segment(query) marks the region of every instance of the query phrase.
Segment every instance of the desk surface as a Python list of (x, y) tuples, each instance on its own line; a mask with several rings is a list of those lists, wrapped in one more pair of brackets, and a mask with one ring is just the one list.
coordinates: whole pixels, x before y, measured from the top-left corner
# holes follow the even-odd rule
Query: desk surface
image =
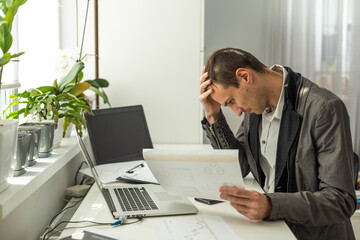
[[(286, 240), (295, 239), (295, 237), (287, 226), (284, 221), (251, 221), (241, 215), (232, 208), (228, 202), (225, 202), (214, 205), (206, 205), (190, 199), (199, 210), (197, 215), (204, 216), (206, 215), (221, 216), (223, 219), (234, 231), (242, 240), (247, 239), (282, 239)], [(97, 186), (94, 184), (70, 221), (90, 220), (100, 222), (115, 222)], [(142, 220), (142, 222), (130, 225), (125, 225), (114, 228), (109, 226), (101, 226), (95, 227), (109, 233), (118, 239), (124, 238), (125, 239), (141, 240), (145, 239), (149, 240), (158, 239), (155, 233), (152, 229), (152, 222), (154, 218), (149, 217)], [(73, 233), (83, 231), (80, 228), (76, 229), (73, 228), (64, 230), (59, 238), (69, 236)], [(245, 179), (246, 188), (253, 189), (259, 188), (253, 178)], [(88, 224), (80, 223), (82, 224), (68, 224), (68, 227), (83, 226)], [(180, 218), (185, 216), (176, 216)]]

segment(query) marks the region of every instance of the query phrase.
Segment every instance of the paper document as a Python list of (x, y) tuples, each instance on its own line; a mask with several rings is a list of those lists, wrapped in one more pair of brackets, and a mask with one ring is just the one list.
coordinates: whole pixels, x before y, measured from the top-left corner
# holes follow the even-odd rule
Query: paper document
[[(127, 181), (142, 182), (158, 183), (154, 176), (152, 174), (145, 161), (143, 160), (139, 160), (135, 161), (125, 162), (105, 164), (95, 166), (95, 169), (102, 183), (108, 183), (120, 180), (120, 178)], [(89, 168), (87, 168), (80, 171), (87, 175), (92, 176)], [(143, 167), (134, 169), (134, 170), (131, 174), (126, 172), (131, 169), (143, 163)]]
[(219, 196), (220, 195), (219, 188), (224, 185), (230, 186), (234, 185), (240, 188), (244, 188), (244, 183), (238, 159), (238, 150), (215, 150), (211, 149), (193, 150), (148, 149), (143, 149), (143, 155), (145, 160), (154, 176), (165, 189), (170, 194), (192, 197), (215, 199), (221, 200)]
[(151, 220), (152, 228), (154, 232), (158, 239), (181, 240), (187, 239), (196, 240), (241, 240), (238, 236), (222, 218), (218, 216), (186, 216), (182, 217), (177, 217), (155, 218)]

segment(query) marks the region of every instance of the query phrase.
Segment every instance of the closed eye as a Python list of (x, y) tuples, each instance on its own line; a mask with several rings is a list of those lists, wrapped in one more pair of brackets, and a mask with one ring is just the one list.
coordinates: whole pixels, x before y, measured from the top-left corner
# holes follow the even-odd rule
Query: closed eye
[(229, 101), (228, 101), (227, 105), (229, 105), (234, 104), (234, 100), (232, 99)]
[(224, 106), (226, 106), (234, 104), (234, 100), (232, 99), (228, 100), (230, 101), (225, 102)]

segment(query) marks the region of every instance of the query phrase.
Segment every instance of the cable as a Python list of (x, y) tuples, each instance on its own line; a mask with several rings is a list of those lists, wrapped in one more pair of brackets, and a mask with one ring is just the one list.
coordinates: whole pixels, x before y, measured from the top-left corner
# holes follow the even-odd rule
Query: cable
[(74, 205), (67, 207), (63, 209), (52, 218), (49, 225), (51, 225), (55, 218), (60, 214), (68, 209), (69, 209), (76, 206), (76, 205), (80, 202), (85, 198), (83, 198), (78, 201), (76, 201)]
[(78, 169), (77, 170), (76, 174), (75, 175), (75, 185), (77, 185), (77, 177), (80, 171), (80, 169), (81, 169), (83, 164), (84, 164), (88, 165), (86, 161), (82, 161)]
[[(68, 229), (77, 228), (84, 228), (88, 227), (97, 226), (110, 225), (114, 223), (103, 223), (92, 221), (84, 220), (82, 221), (62, 221), (57, 224), (54, 228), (50, 229), (44, 235), (43, 240), (47, 240), (48, 239), (53, 235), (58, 232), (61, 231)], [(66, 224), (73, 223), (95, 223), (92, 225), (81, 226), (73, 227), (68, 227), (61, 229), (55, 229), (60, 225), (64, 223), (68, 223)], [(116, 225), (115, 227), (123, 225), (128, 225), (140, 222), (144, 218), (140, 215), (137, 216), (137, 221), (131, 222), (125, 222), (121, 224)], [(49, 236), (47, 236), (48, 235), (49, 233)], [(46, 239), (46, 235), (47, 237)]]
[[(92, 221), (88, 221), (84, 220), (85, 221), (62, 221), (55, 225), (56, 226), (45, 233), (43, 239), (45, 240), (50, 238), (53, 234), (51, 234), (50, 233), (54, 231), (59, 231), (57, 230), (55, 229), (60, 225), (64, 223), (68, 224), (71, 223), (83, 223), (88, 222), (93, 223), (97, 225), (108, 225), (112, 223), (101, 223)], [(46, 235), (48, 235), (49, 233), (50, 235), (46, 239)], [(64, 229), (66, 229), (65, 227)]]

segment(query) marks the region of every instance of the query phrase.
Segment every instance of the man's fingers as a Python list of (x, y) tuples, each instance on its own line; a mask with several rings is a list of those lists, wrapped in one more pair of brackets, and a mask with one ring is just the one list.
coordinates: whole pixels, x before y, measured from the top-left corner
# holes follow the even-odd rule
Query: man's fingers
[(265, 195), (261, 193), (255, 191), (237, 188), (238, 187), (222, 187), (218, 190), (220, 191), (220, 196), (222, 199), (230, 201), (231, 206), (233, 206), (237, 211), (250, 219), (260, 220), (270, 216), (272, 207), (270, 199)]
[(200, 84), (206, 81), (207, 77), (208, 77), (208, 73), (206, 71), (205, 73), (201, 75), (200, 80)]
[(206, 91), (207, 89), (208, 91), (207, 87), (211, 84), (211, 80), (210, 79), (200, 84), (200, 93), (202, 93)]
[(206, 91), (199, 95), (199, 99), (200, 101), (204, 101), (212, 92), (212, 89), (210, 89)]
[(250, 191), (248, 190), (235, 187), (231, 187), (223, 186), (219, 189), (220, 192), (224, 194), (231, 195), (238, 197), (244, 197), (249, 198), (254, 191)]
[(230, 202), (244, 205), (248, 205), (251, 204), (252, 200), (248, 198), (244, 198), (237, 196), (230, 195), (221, 193), (220, 195), (220, 199), (221, 198), (225, 200), (230, 201)]
[(239, 212), (243, 214), (244, 216), (244, 214), (249, 212), (250, 210), (250, 208), (245, 205), (235, 203), (231, 202), (230, 201), (230, 205), (234, 208)]

